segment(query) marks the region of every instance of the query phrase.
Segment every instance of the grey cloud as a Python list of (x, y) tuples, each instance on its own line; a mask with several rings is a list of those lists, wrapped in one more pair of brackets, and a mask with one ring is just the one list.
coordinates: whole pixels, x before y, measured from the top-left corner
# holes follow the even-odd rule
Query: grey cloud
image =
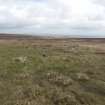
[(2, 30), (10, 32), (13, 30), (14, 33), (14, 31), (27, 32), (33, 33), (42, 31), (43, 33), (48, 32), (61, 33), (59, 32), (66, 33), (70, 33), (75, 31), (76, 33), (80, 32), (80, 33), (89, 31), (93, 33), (93, 31), (102, 30), (104, 30), (101, 32), (104, 32), (105, 24), (105, 0), (100, 0), (102, 1), (96, 0), (53, 0), (54, 1), (48, 0), (6, 0), (6, 3), (4, 0), (0, 0), (0, 31)]

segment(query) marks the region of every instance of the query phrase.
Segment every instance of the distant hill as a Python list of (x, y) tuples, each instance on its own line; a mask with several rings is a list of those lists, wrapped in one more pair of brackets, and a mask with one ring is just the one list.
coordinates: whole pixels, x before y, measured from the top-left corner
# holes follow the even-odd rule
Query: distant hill
[(88, 40), (92, 39), (90, 40), (100, 39), (105, 41), (105, 37), (97, 37), (93, 36), (89, 37), (91, 36), (86, 36), (84, 35), (85, 36), (75, 35), (57, 35), (51, 34), (47, 35), (49, 34), (45, 35), (39, 35), (35, 34), (37, 35), (33, 34), (35, 35), (29, 34), (12, 34), (4, 33), (0, 33), (0, 39), (83, 39)]
[(35, 38), (35, 39), (39, 38), (37, 39), (44, 38), (42, 36), (38, 36), (38, 35), (35, 36), (31, 35), (19, 34), (8, 34), (0, 33), (0, 39), (31, 39)]

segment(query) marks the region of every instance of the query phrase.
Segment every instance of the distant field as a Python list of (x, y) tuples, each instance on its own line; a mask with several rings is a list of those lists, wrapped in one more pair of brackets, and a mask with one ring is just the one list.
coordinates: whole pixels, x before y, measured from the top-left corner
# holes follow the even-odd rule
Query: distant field
[(14, 39), (10, 40), (1, 38), (0, 41), (0, 105), (105, 105), (105, 39), (69, 39), (36, 39), (31, 40), (25, 39)]

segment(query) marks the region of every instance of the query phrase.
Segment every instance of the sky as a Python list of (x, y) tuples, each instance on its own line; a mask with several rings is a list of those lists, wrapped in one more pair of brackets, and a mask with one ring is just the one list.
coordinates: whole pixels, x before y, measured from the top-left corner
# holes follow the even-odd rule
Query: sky
[(79, 35), (100, 36), (104, 36), (105, 38), (105, 0), (0, 0), (0, 33), (17, 33), (36, 34), (41, 34), (46, 35), (44, 34), (63, 35)]

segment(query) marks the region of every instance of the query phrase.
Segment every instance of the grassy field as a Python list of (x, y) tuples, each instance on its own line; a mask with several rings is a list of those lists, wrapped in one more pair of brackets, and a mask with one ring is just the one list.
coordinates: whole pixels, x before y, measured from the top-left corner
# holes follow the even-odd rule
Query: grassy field
[(36, 39), (38, 40), (0, 40), (0, 105), (105, 105), (105, 41), (104, 41), (100, 39), (89, 40), (83, 39), (68, 39), (56, 40), (52, 39), (40, 40)]

